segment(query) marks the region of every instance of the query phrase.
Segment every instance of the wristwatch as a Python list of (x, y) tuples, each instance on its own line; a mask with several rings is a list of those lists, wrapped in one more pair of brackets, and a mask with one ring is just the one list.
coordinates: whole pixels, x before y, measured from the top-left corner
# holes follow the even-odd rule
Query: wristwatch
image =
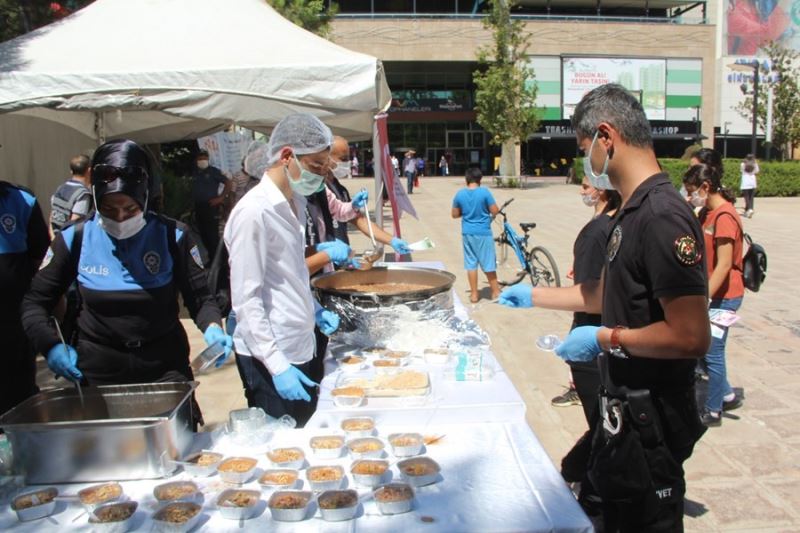
[(621, 326), (617, 326), (612, 329), (610, 340), (609, 354), (616, 357), (623, 358), (628, 358), (628, 356), (621, 344), (620, 339), (621, 331), (628, 328)]

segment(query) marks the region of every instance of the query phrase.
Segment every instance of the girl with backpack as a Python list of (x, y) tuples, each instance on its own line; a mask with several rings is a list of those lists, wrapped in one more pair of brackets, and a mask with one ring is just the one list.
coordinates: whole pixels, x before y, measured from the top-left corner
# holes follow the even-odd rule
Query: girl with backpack
[[(708, 274), (708, 292), (710, 300), (709, 310), (720, 309), (735, 312), (741, 305), (745, 289), (743, 277), (743, 239), (742, 222), (734, 207), (735, 199), (730, 191), (721, 186), (721, 167), (699, 164), (691, 167), (682, 178), (687, 194), (687, 200), (695, 207), (701, 208), (700, 216), (705, 242), (705, 255)], [(721, 412), (741, 407), (741, 399), (736, 396), (727, 380), (725, 350), (728, 328), (712, 324), (712, 338), (708, 353), (704, 358), (709, 379), (708, 394), (701, 418), (705, 425), (711, 427), (721, 425)]]

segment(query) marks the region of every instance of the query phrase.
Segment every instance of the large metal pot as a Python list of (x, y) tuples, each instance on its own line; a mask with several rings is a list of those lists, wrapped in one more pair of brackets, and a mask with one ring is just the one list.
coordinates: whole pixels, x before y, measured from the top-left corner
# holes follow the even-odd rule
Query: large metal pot
[[(442, 270), (402, 266), (387, 266), (364, 271), (341, 271), (325, 274), (312, 280), (312, 285), (316, 291), (321, 305), (337, 313), (341, 320), (338, 334), (343, 341), (360, 345), (372, 345), (384, 342), (400, 324), (435, 319), (451, 315), (453, 311), (452, 287), (455, 280), (455, 275)], [(406, 283), (426, 286), (422, 289), (384, 295), (343, 289), (349, 286), (376, 283)]]
[[(368, 270), (337, 271), (322, 275), (312, 280), (312, 285), (316, 290), (323, 304), (328, 297), (333, 296), (367, 307), (379, 307), (419, 301), (450, 290), (456, 278), (453, 274), (442, 270), (414, 267), (397, 266), (379, 267)], [(374, 284), (376, 283), (406, 283), (418, 285), (426, 285), (425, 289), (409, 291), (388, 295), (346, 290), (341, 289), (345, 287), (361, 284)]]

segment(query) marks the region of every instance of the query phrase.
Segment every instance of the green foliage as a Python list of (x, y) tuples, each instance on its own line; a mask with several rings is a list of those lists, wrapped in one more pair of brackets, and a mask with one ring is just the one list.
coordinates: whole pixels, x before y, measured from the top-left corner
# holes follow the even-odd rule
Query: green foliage
[(511, 20), (510, 9), (514, 0), (490, 0), (490, 9), (483, 21), (484, 28), (492, 30), (494, 41), (492, 47), (482, 47), (477, 54), (481, 68), (473, 73), (473, 80), (476, 86), (475, 100), (478, 123), (490, 134), (490, 143), (497, 145), (509, 140), (525, 139), (538, 128), (539, 120), (535, 104), (537, 92), (533, 70), (527, 66), (527, 38), (524, 34), (524, 23), (519, 20)]
[(327, 9), (325, 0), (266, 0), (272, 7), (285, 18), (297, 25), (307, 30), (317, 34), (323, 37), (327, 37), (330, 32), (330, 22), (338, 12), (338, 4), (331, 2), (331, 7)]
[(61, 9), (57, 10), (50, 2), (40, 1), (0, 0), (0, 42), (8, 40), (48, 24), (91, 3), (94, 0), (63, 0), (57, 3)]
[(163, 180), (164, 198), (163, 212), (168, 216), (178, 220), (187, 221), (189, 218), (193, 207), (191, 199), (191, 177), (176, 175), (166, 170), (162, 175)]
[[(800, 196), (800, 162), (796, 161), (758, 161), (760, 171), (757, 177), (757, 197), (789, 197)], [(724, 159), (723, 164), (724, 172), (722, 181), (724, 186), (731, 189), (738, 197), (740, 193), (739, 187), (740, 181), (740, 159)], [(680, 159), (669, 159), (665, 158), (658, 161), (664, 171), (668, 173), (675, 187), (680, 189), (682, 182), (682, 177), (688, 168), (688, 161)], [(574, 162), (575, 174), (575, 183), (580, 183), (583, 178), (583, 158), (576, 158)]]
[[(761, 48), (767, 55), (772, 66), (772, 76), (762, 76), (767, 72), (762, 72), (759, 85), (757, 117), (759, 126), (766, 132), (768, 93), (771, 88), (773, 95), (772, 143), (777, 149), (782, 159), (790, 146), (800, 142), (800, 68), (796, 66), (800, 54), (794, 50), (786, 48), (773, 41)], [(753, 96), (748, 96), (734, 108), (742, 116), (752, 123), (753, 101)]]
[(518, 188), (521, 183), (520, 179), (515, 177), (509, 177), (493, 176), (493, 186), (496, 188)]

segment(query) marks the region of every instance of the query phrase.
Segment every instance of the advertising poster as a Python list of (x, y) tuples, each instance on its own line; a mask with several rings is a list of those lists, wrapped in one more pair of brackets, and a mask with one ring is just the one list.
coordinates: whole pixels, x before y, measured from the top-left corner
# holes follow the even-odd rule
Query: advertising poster
[(642, 104), (649, 120), (666, 120), (666, 61), (662, 59), (606, 58), (589, 58), (572, 57), (563, 59), (562, 80), (563, 119), (571, 118), (576, 106), (585, 94), (595, 88), (608, 83), (619, 83), (637, 96)]
[(800, 51), (800, 0), (724, 0), (725, 12), (723, 18), (723, 41), (727, 46), (727, 55), (764, 55), (758, 50), (762, 45), (770, 41), (774, 41), (783, 46)]

